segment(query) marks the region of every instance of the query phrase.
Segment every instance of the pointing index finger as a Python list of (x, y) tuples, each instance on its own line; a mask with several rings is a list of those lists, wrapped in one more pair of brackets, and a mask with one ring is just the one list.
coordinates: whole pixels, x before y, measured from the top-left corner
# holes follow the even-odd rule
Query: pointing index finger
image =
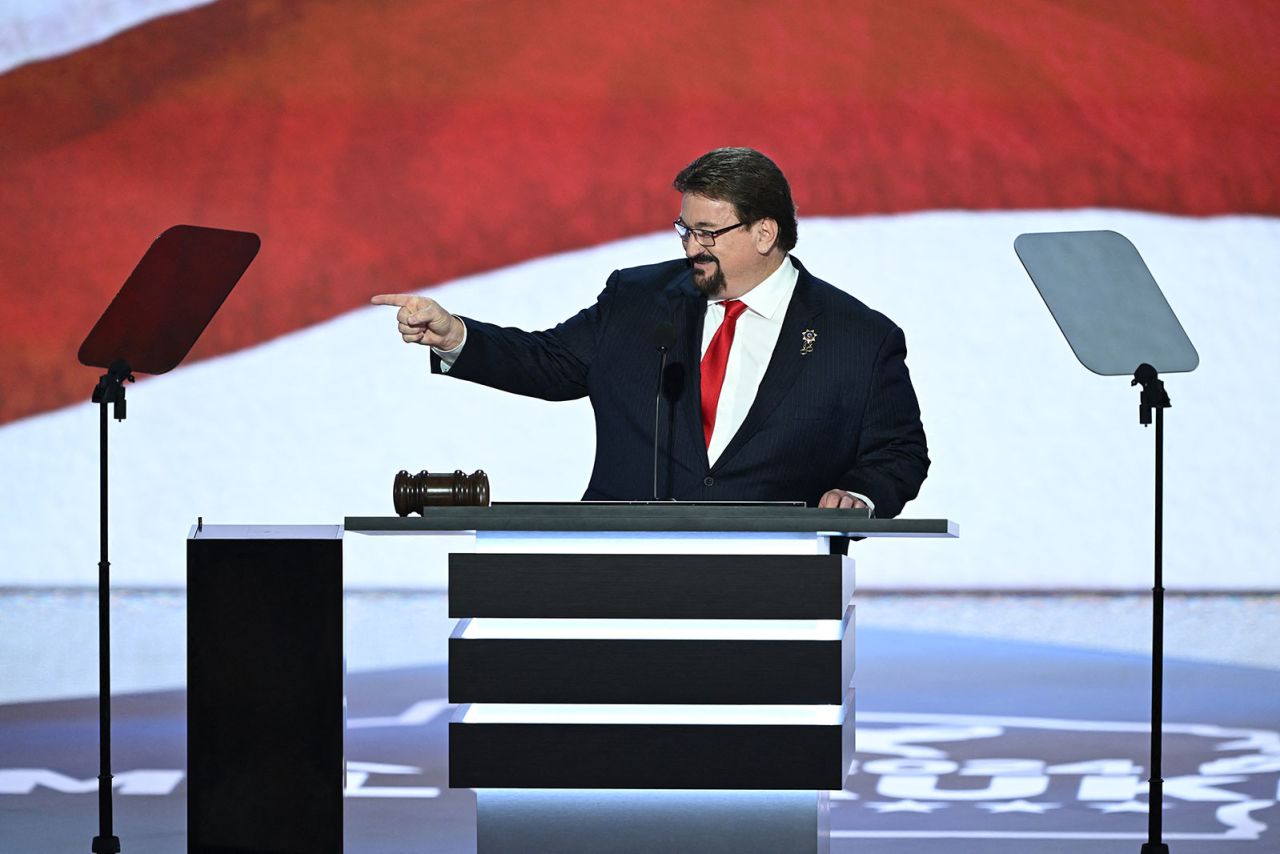
[(413, 295), (405, 294), (379, 294), (372, 297), (370, 303), (377, 305), (386, 305), (402, 307), (406, 305)]

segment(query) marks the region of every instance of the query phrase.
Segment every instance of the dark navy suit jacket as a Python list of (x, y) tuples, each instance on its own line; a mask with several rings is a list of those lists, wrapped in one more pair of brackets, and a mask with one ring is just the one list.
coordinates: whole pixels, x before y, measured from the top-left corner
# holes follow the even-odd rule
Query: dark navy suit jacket
[[(590, 396), (596, 423), (595, 465), (583, 500), (641, 500), (653, 498), (654, 416), (660, 358), (654, 344), (655, 329), (666, 320), (678, 331), (663, 378), (659, 425), (659, 497), (693, 501), (788, 500), (815, 504), (826, 490), (839, 487), (871, 497), (879, 517), (895, 517), (917, 493), (930, 465), (918, 405), (904, 359), (906, 352), (904, 333), (885, 317), (848, 294), (812, 276), (793, 258), (800, 274), (771, 361), (745, 421), (713, 466), (708, 461), (700, 419), (699, 367), (706, 300), (693, 286), (689, 266), (683, 259), (613, 272), (596, 303), (553, 329), (531, 333), (465, 318), (468, 339), (448, 375), (511, 392), (556, 401)], [(808, 331), (814, 332), (811, 348), (803, 345)]]

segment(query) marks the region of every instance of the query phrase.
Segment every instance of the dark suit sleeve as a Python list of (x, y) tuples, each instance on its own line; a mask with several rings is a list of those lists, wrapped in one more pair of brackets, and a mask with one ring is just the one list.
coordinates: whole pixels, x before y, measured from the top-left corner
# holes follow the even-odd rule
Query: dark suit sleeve
[(875, 503), (875, 516), (882, 518), (893, 518), (901, 512), (906, 502), (916, 497), (925, 478), (930, 464), (918, 403), (905, 361), (906, 347), (903, 331), (895, 326), (883, 340), (876, 357), (853, 466), (840, 479), (837, 487), (869, 496)]
[[(467, 328), (466, 344), (448, 371), (448, 376), (475, 382), (508, 392), (550, 400), (570, 400), (584, 397), (588, 394), (587, 380), (596, 351), (608, 320), (619, 273), (615, 272), (594, 304), (550, 330), (534, 332), (499, 326), (469, 318), (463, 318)], [(440, 359), (433, 353), (431, 359), (433, 372), (440, 373)]]

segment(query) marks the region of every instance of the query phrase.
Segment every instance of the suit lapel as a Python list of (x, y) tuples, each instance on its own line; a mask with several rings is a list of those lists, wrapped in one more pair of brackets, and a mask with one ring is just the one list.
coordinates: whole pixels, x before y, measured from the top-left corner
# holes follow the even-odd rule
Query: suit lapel
[(802, 355), (803, 333), (812, 328), (820, 333), (819, 319), (824, 307), (813, 284), (813, 279), (798, 261), (793, 259), (800, 272), (793, 295), (786, 311), (780, 333), (769, 363), (754, 400), (744, 421), (718, 459), (715, 468), (719, 470), (763, 425), (792, 387), (801, 370), (808, 364), (808, 356)]
[(677, 399), (668, 398), (668, 404), (676, 407), (676, 429), (688, 430), (694, 448), (700, 449), (701, 470), (706, 470), (709, 466), (701, 422), (700, 393), (700, 365), (703, 330), (707, 300), (693, 285), (691, 272), (686, 272), (668, 287), (665, 292), (672, 310), (672, 321), (679, 334), (672, 361), (685, 366), (683, 387)]

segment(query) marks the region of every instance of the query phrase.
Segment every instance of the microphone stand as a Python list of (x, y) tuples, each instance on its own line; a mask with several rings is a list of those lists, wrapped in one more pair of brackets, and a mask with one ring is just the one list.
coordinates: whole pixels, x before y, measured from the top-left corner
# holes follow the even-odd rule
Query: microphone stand
[(670, 322), (662, 322), (656, 329), (654, 333), (654, 343), (661, 356), (659, 369), (657, 377), (657, 388), (655, 396), (654, 435), (653, 477), (653, 501), (660, 501), (658, 486), (660, 406), (662, 397), (663, 380), (668, 352), (675, 342), (676, 335), (674, 327)]
[(99, 729), (100, 749), (98, 782), (99, 834), (92, 840), (91, 851), (95, 854), (116, 854), (122, 850), (120, 842), (113, 832), (111, 755), (110, 620), (109, 616), (110, 566), (108, 558), (108, 405), (112, 406), (115, 419), (122, 422), (126, 417), (125, 382), (135, 381), (128, 362), (117, 358), (100, 379), (92, 394), (92, 402), (100, 404), (100, 559), (98, 564), (99, 672)]
[(1162, 548), (1163, 510), (1163, 410), (1172, 406), (1156, 370), (1151, 364), (1143, 363), (1136, 370), (1131, 385), (1141, 385), (1139, 415), (1140, 425), (1151, 425), (1153, 408), (1155, 416), (1155, 497), (1154, 530), (1153, 638), (1152, 649), (1152, 712), (1150, 757), (1151, 767), (1148, 796), (1148, 841), (1142, 845), (1140, 854), (1168, 854), (1170, 848), (1162, 840), (1163, 783), (1162, 768), (1163, 612)]

